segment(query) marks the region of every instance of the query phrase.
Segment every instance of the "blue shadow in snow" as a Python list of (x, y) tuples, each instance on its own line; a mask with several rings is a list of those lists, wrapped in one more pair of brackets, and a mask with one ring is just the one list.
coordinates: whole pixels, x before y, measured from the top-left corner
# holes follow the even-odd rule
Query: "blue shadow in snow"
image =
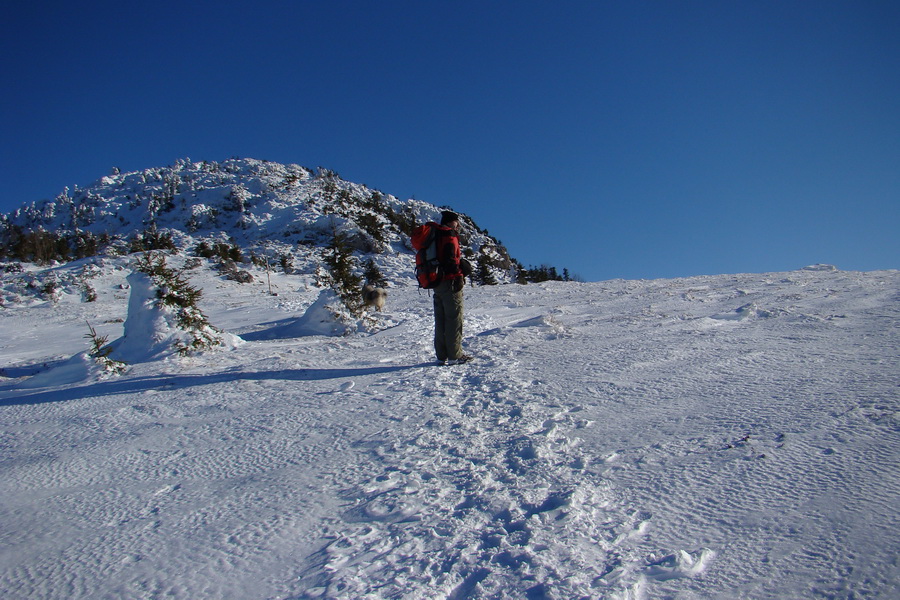
[(290, 339), (304, 336), (290, 330), (297, 325), (298, 316), (281, 320), (266, 322), (259, 325), (263, 328), (252, 331), (236, 334), (246, 341), (268, 341), (282, 339)]
[(400, 365), (358, 368), (316, 369), (295, 369), (279, 371), (252, 372), (234, 371), (202, 375), (191, 374), (185, 375), (169, 375), (163, 374), (151, 377), (123, 378), (51, 390), (16, 390), (14, 386), (0, 387), (0, 406), (32, 405), (53, 402), (60, 402), (97, 397), (146, 392), (151, 390), (178, 389), (242, 381), (259, 381), (272, 380), (295, 381), (318, 381), (334, 379), (350, 379), (361, 376), (393, 373), (422, 368), (433, 365), (427, 362), (411, 365)]

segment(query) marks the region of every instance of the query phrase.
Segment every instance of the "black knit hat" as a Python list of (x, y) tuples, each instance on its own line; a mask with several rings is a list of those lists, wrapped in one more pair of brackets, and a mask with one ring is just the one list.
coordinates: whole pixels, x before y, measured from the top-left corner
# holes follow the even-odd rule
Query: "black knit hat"
[(442, 211), (441, 216), (441, 224), (446, 225), (451, 222), (455, 221), (459, 221), (459, 217), (457, 213), (450, 211)]

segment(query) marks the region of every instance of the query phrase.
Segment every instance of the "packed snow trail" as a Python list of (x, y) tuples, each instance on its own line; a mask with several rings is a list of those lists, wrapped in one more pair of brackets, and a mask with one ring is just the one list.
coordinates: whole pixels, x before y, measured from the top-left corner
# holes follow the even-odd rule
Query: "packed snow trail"
[(466, 289), (466, 348), (477, 360), (443, 368), (430, 362), (431, 299), (411, 288), (392, 288), (380, 333), (342, 338), (281, 336), (318, 297), (318, 290), (294, 286), (285, 275), (277, 299), (197, 270), (211, 322), (250, 341), (231, 350), (135, 364), (121, 377), (63, 383), (57, 367), (82, 349), (85, 318), (114, 337), (127, 302), (112, 271), (96, 305), (70, 300), (0, 310), (6, 379), (0, 382), (0, 596), (17, 599), (109, 598), (410, 599), (895, 598), (899, 591), (900, 473), (900, 274), (816, 271), (655, 281), (549, 284)]
[[(301, 597), (352, 598), (377, 597), (393, 598), (546, 597), (552, 589), (554, 597), (577, 597), (594, 586), (609, 555), (595, 545), (607, 536), (609, 495), (601, 479), (584, 473), (585, 458), (568, 432), (584, 425), (578, 420), (579, 407), (567, 408), (552, 402), (536, 405), (529, 402), (530, 388), (540, 387), (538, 382), (520, 380), (515, 359), (484, 344), (474, 343), (469, 347), (479, 358), (463, 367), (433, 367), (421, 374), (422, 411), (431, 417), (410, 427), (381, 432), (360, 444), (371, 454), (376, 470), (341, 493), (351, 504), (327, 536), (331, 541), (315, 558), (303, 578), (310, 587)], [(412, 381), (399, 381), (396, 394), (415, 386)], [(632, 518), (625, 515), (625, 529), (632, 527)]]

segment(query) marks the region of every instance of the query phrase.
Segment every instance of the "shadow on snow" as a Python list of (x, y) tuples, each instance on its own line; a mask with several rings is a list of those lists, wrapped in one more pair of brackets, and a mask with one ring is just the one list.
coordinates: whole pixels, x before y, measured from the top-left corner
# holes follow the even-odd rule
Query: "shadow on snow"
[(427, 362), (411, 365), (403, 365), (357, 368), (315, 369), (295, 369), (276, 371), (253, 372), (235, 371), (201, 375), (196, 374), (178, 375), (159, 374), (155, 376), (110, 380), (58, 389), (28, 391), (17, 393), (14, 386), (0, 388), (0, 406), (30, 405), (143, 392), (154, 390), (179, 389), (241, 381), (260, 381), (271, 380), (294, 381), (318, 381), (336, 379), (351, 379), (355, 377), (391, 373), (427, 367), (432, 364)]

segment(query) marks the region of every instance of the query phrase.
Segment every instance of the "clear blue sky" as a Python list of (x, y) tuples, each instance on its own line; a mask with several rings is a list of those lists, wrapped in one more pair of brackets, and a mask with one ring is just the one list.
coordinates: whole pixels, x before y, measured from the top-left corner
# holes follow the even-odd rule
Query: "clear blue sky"
[(148, 2), (49, 2), (34, 0), (6, 5), (0, 29), (0, 212), (58, 194), (65, 186), (87, 185), (117, 167), (129, 171), (172, 164), (177, 159), (222, 160), (235, 156), (328, 167), (346, 178), (403, 198), (414, 197), (465, 212), (504, 243), (525, 265), (547, 263), (592, 280), (788, 270), (819, 262), (860, 270), (900, 268), (900, 3), (895, 0), (801, 1), (485, 1), (474, 2), (364, 1)]

